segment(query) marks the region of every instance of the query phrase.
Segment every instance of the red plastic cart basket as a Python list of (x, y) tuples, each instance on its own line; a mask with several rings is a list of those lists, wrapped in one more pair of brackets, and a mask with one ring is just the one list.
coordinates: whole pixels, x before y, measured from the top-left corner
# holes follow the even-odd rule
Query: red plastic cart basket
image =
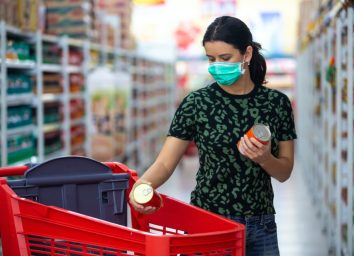
[[(70, 255), (74, 256), (91, 255), (104, 255), (108, 256), (119, 255), (138, 255), (157, 256), (178, 255), (243, 256), (245, 252), (245, 229), (242, 225), (172, 198), (162, 194), (164, 205), (160, 210), (153, 214), (143, 215), (136, 212), (131, 208), (131, 216), (132, 228), (102, 220), (52, 206), (42, 204), (17, 196), (7, 183), (6, 178), (0, 178), (0, 226), (3, 256), (54, 255)], [(120, 163), (106, 163), (114, 173), (130, 173), (128, 194), (137, 177), (137, 173)], [(22, 175), (28, 168), (24, 166), (0, 168), (0, 176)]]

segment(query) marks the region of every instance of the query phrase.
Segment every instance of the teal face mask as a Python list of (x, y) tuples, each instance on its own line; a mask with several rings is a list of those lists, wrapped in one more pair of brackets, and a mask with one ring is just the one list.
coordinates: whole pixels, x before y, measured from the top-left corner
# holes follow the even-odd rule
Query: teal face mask
[(235, 83), (245, 71), (243, 67), (244, 62), (238, 62), (234, 63), (226, 62), (214, 62), (209, 65), (208, 70), (209, 72), (216, 81), (219, 84), (225, 86), (229, 86)]

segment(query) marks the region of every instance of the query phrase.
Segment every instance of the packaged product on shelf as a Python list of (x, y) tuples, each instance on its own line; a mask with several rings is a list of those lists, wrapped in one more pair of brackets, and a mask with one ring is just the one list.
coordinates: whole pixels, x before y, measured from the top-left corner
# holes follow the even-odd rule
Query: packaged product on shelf
[(63, 147), (62, 137), (62, 133), (61, 130), (58, 130), (46, 133), (45, 133), (44, 137), (45, 143), (45, 155), (47, 155), (53, 153), (62, 149)]
[(9, 73), (7, 76), (7, 93), (10, 95), (17, 94), (28, 93), (32, 92), (32, 79), (29, 74), (21, 73)]
[(91, 1), (89, 0), (43, 0), (43, 1), (46, 6), (46, 7), (53, 8), (66, 8), (68, 7), (81, 5), (86, 4), (90, 4)]
[(2, 3), (2, 8), (0, 8), (1, 18), (1, 20), (3, 20), (8, 24), (14, 26), (18, 26), (18, 18), (17, 14), (18, 6), (18, 1), (12, 0), (3, 0)]
[(51, 0), (53, 1), (45, 0), (46, 10), (46, 32), (50, 34), (61, 35), (67, 35), (74, 38), (87, 38), (91, 36), (92, 23), (91, 14), (91, 6), (89, 1), (57, 1)]
[(42, 49), (43, 47), (43, 63), (48, 64), (61, 64), (62, 55), (62, 51), (59, 45), (55, 44), (52, 44), (44, 43)]
[(8, 115), (7, 120), (7, 125), (8, 129), (21, 127), (24, 126), (32, 124), (32, 106), (21, 105), (19, 106), (8, 107), (7, 112)]
[(82, 74), (78, 74), (74, 73), (75, 74), (70, 74), (69, 77), (70, 88), (70, 92), (75, 93), (75, 92), (79, 92), (83, 89), (84, 85), (84, 76)]
[(70, 49), (69, 52), (68, 61), (70, 66), (71, 65), (80, 66), (82, 63), (84, 58), (83, 53), (81, 50), (75, 49)]
[(71, 99), (70, 102), (70, 118), (72, 119), (76, 119), (83, 118), (85, 114), (85, 103), (83, 99)]
[(20, 61), (33, 60), (30, 53), (30, 45), (29, 43), (25, 41), (13, 40), (9, 40), (7, 41), (6, 54), (6, 59), (11, 60), (18, 60)]
[(62, 106), (60, 102), (46, 102), (44, 105), (44, 124), (50, 124), (57, 123), (61, 122), (62, 118)]
[(8, 164), (12, 164), (29, 158), (36, 154), (36, 147), (34, 138), (32, 134), (33, 133), (22, 133), (24, 134), (19, 134), (13, 135), (8, 137), (7, 144), (7, 149), (8, 153), (7, 160)]
[(19, 20), (18, 21), (19, 27), (24, 30), (29, 31), (36, 31), (39, 27), (39, 9), (40, 1), (38, 0), (17, 0), (18, 8), (18, 14), (17, 16)]
[[(101, 11), (102, 12), (107, 14), (104, 16), (111, 15), (119, 16), (120, 24), (119, 30), (120, 32), (120, 43), (122, 48), (131, 49), (135, 47), (134, 39), (131, 34), (130, 29), (131, 25), (132, 7), (132, 1), (118, 0), (100, 0), (98, 3), (94, 4), (94, 9), (101, 10), (98, 14), (98, 21), (94, 21), (95, 26), (97, 27), (98, 33), (102, 32), (102, 26), (106, 26), (100, 20)], [(115, 35), (114, 28), (110, 26), (106, 27), (108, 38), (108, 42), (110, 46), (114, 46), (115, 42)], [(100, 37), (103, 35), (97, 35)]]
[(62, 93), (63, 91), (63, 87), (62, 82), (63, 84), (63, 79), (61, 74), (51, 73), (44, 73), (43, 76), (43, 93)]
[(71, 132), (71, 147), (75, 147), (81, 145), (83, 145), (85, 141), (85, 126), (82, 124), (73, 126), (70, 128)]
[(113, 134), (113, 118), (112, 120), (113, 102), (114, 83), (115, 78), (111, 71), (105, 68), (100, 68), (91, 73), (88, 78), (88, 85), (90, 93), (92, 118), (90, 121), (92, 135), (90, 134), (92, 143), (91, 147), (92, 153), (92, 157), (101, 161), (108, 161), (114, 159), (114, 142), (112, 132)]

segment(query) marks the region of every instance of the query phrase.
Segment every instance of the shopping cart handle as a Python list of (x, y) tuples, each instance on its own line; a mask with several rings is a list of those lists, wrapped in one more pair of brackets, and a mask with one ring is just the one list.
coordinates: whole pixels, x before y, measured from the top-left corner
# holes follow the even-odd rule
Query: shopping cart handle
[(136, 171), (128, 168), (127, 166), (121, 163), (117, 162), (106, 162), (102, 163), (109, 167), (112, 171), (114, 173), (127, 173), (129, 174), (131, 179), (135, 182), (138, 178), (138, 175)]
[(23, 175), (27, 170), (37, 165), (37, 164), (32, 163), (28, 163), (22, 166), (1, 167), (0, 170), (0, 177), (13, 176), (19, 175)]

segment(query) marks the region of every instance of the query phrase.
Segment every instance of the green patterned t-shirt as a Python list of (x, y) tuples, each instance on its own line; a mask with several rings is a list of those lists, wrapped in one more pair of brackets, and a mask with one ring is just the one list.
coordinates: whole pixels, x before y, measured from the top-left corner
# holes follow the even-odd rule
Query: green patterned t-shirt
[(272, 154), (277, 157), (279, 150), (279, 141), (284, 141), (296, 139), (296, 135), (292, 108), (288, 96), (278, 91), (262, 86), (255, 87), (251, 92), (245, 95), (232, 95), (223, 90), (216, 82), (208, 86), (195, 91), (186, 96), (178, 108), (172, 121), (168, 135), (185, 140), (194, 140), (198, 149), (200, 166), (196, 176), (197, 185), (191, 194), (191, 204), (225, 216), (249, 216), (275, 213), (273, 202), (273, 192), (270, 176), (259, 165), (239, 153), (236, 143), (256, 122), (269, 125), (272, 135)]

